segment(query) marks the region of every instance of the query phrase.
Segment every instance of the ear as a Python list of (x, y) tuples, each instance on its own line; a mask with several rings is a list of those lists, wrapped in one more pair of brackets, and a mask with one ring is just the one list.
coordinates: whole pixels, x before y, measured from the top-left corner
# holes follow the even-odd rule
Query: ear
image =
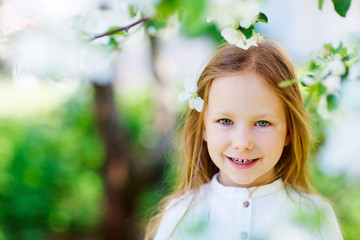
[(287, 146), (290, 142), (291, 141), (289, 133), (287, 133), (284, 144), (284, 146)]
[(206, 143), (207, 141), (207, 134), (205, 129), (204, 128), (203, 135), (203, 139)]

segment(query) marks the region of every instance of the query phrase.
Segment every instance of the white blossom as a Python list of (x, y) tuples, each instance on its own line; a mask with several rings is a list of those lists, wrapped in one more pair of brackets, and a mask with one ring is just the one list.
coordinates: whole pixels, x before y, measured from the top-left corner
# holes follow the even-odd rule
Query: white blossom
[(229, 27), (222, 30), (221, 34), (224, 38), (225, 40), (231, 44), (233, 44), (240, 48), (244, 49), (245, 50), (249, 49), (252, 46), (258, 46), (257, 44), (258, 40), (259, 42), (258, 35), (255, 35), (248, 39), (246, 39), (246, 37), (242, 32), (231, 27)]
[(326, 88), (328, 94), (334, 94), (338, 92), (340, 90), (341, 86), (341, 77), (337, 75), (330, 75), (324, 79), (322, 83)]
[[(0, 43), (0, 52), (2, 56), (9, 55), (6, 59), (8, 65), (14, 66), (21, 65), (23, 70), (20, 74), (27, 73), (42, 76), (41, 79), (77, 79), (84, 78), (104, 84), (109, 84), (114, 78), (114, 57), (110, 48), (106, 46), (109, 42), (109, 37), (102, 37), (90, 42), (91, 36), (104, 33), (111, 27), (124, 26), (134, 22), (134, 17), (139, 20), (140, 16), (131, 17), (129, 11), (129, 1), (95, 0), (80, 0), (76, 1), (66, 0), (4, 0), (0, 17), (0, 42), (7, 43), (6, 49), (11, 49), (11, 54), (4, 54), (2, 44)], [(13, 41), (7, 41), (8, 35), (22, 29)], [(117, 42), (126, 37), (120, 35), (115, 35)]]
[(324, 69), (323, 72), (323, 76), (327, 76), (329, 74), (337, 76), (342, 76), (346, 71), (346, 67), (344, 63), (341, 59), (341, 57), (337, 54), (332, 61), (330, 61)]
[(164, 39), (171, 39), (172, 37), (176, 37), (179, 33), (179, 32), (181, 25), (180, 21), (179, 20), (178, 12), (176, 12), (176, 13), (170, 16), (167, 20), (166, 27), (162, 28), (159, 30), (157, 30), (153, 27), (149, 27), (147, 30), (148, 34), (152, 35), (153, 36), (158, 36)]
[(324, 119), (329, 119), (331, 115), (330, 111), (329, 111), (327, 106), (328, 104), (327, 98), (326, 95), (322, 95), (319, 101), (319, 104), (317, 108), (317, 113)]
[(247, 29), (256, 21), (257, 16), (260, 11), (260, 3), (257, 1), (251, 0), (211, 0), (211, 2), (209, 5), (207, 22), (214, 21), (217, 26), (221, 29), (223, 29), (236, 23)]
[(184, 84), (185, 90), (179, 94), (179, 101), (183, 102), (187, 100), (189, 100), (189, 106), (191, 109), (195, 109), (199, 112), (201, 112), (203, 105), (204, 102), (202, 98), (198, 96), (197, 90), (198, 90), (196, 83), (196, 81), (190, 79), (186, 79)]
[(259, 11), (255, 10), (257, 11), (250, 11), (245, 13), (239, 22), (240, 26), (246, 29), (250, 28), (251, 25), (255, 24), (256, 20), (257, 20), (257, 16), (259, 13)]
[(327, 125), (326, 140), (323, 146), (320, 150), (320, 163), (324, 171), (329, 174), (345, 174), (348, 180), (351, 182), (357, 183), (360, 178), (360, 164), (359, 157), (360, 151), (359, 147), (360, 139), (360, 94), (359, 96), (360, 88), (360, 82), (349, 82), (344, 85), (343, 95), (338, 108), (334, 111), (330, 120)]

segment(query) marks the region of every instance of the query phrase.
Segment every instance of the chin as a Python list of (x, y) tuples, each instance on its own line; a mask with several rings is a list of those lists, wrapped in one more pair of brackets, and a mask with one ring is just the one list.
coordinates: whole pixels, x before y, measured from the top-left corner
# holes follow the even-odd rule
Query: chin
[(251, 187), (253, 183), (254, 183), (256, 179), (250, 178), (245, 178), (247, 179), (241, 178), (242, 179), (236, 178), (238, 179), (232, 179), (234, 184), (235, 185), (241, 187)]

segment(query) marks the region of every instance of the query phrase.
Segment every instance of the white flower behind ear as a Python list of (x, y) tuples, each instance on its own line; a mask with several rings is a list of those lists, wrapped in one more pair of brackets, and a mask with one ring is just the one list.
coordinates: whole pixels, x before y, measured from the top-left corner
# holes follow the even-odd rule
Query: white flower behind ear
[(260, 40), (258, 35), (255, 35), (248, 39), (246, 39), (246, 37), (242, 32), (231, 27), (229, 27), (222, 30), (221, 34), (224, 38), (225, 40), (231, 44), (233, 44), (240, 48), (244, 49), (245, 50), (249, 49), (252, 46), (258, 46), (257, 43)]
[(180, 102), (185, 102), (183, 101), (189, 100), (189, 106), (191, 109), (195, 109), (199, 112), (201, 112), (203, 105), (204, 102), (202, 98), (198, 96), (197, 90), (198, 90), (196, 83), (196, 81), (190, 79), (186, 79), (184, 85), (185, 89), (186, 90), (180, 93), (178, 98)]

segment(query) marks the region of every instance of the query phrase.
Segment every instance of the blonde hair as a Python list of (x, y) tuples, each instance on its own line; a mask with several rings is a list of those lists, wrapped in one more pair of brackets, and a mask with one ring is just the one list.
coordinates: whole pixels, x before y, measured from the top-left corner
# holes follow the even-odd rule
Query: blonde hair
[(307, 115), (303, 108), (303, 103), (298, 84), (288, 85), (280, 88), (279, 84), (284, 81), (291, 80), (296, 78), (294, 67), (291, 61), (279, 46), (271, 40), (264, 40), (255, 47), (245, 50), (239, 48), (233, 45), (226, 45), (218, 51), (205, 68), (199, 78), (198, 83), (198, 93), (204, 100), (204, 108), (200, 113), (195, 110), (190, 110), (187, 116), (182, 134), (181, 151), (185, 171), (176, 191), (164, 200), (164, 206), (158, 215), (153, 218), (149, 224), (146, 239), (151, 239), (155, 232), (164, 213), (166, 208), (170, 201), (182, 195), (189, 193), (190, 190), (198, 190), (200, 186), (210, 181), (213, 175), (219, 171), (210, 158), (207, 147), (203, 139), (204, 127), (204, 117), (208, 101), (208, 96), (211, 85), (214, 79), (227, 75), (235, 75), (245, 71), (253, 72), (261, 76), (267, 83), (278, 95), (284, 104), (287, 124), (288, 135), (290, 139), (290, 143), (285, 147), (279, 161), (275, 167), (275, 174), (268, 182), (281, 178), (285, 186), (290, 186), (299, 192), (314, 192), (309, 182), (307, 162), (311, 137), (312, 135), (307, 120)]

